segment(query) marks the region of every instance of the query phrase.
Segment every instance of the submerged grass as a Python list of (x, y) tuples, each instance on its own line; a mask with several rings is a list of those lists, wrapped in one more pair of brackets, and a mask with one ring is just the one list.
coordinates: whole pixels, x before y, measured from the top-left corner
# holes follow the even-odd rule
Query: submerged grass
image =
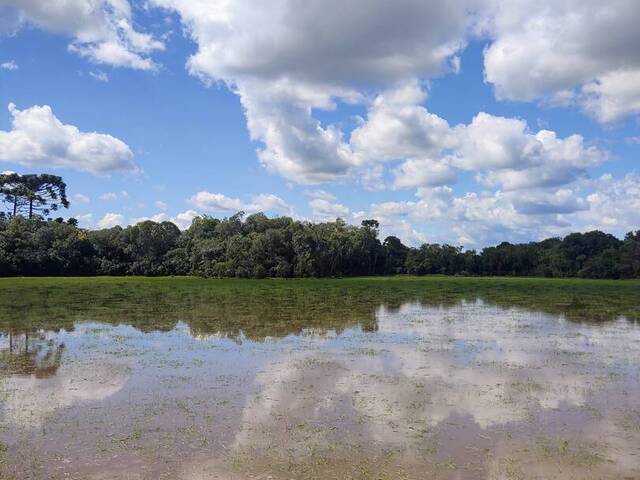
[(145, 329), (171, 329), (178, 319), (186, 321), (195, 332), (205, 334), (213, 328), (237, 336), (241, 329), (247, 336), (283, 335), (300, 332), (303, 328), (333, 328), (339, 330), (357, 323), (365, 330), (376, 330), (375, 311), (382, 305), (392, 310), (408, 302), (447, 307), (464, 302), (481, 301), (504, 308), (515, 307), (564, 316), (569, 320), (583, 322), (597, 322), (617, 319), (622, 316), (634, 321), (640, 319), (640, 280), (597, 280), (492, 277), (487, 278), (435, 276), (418, 277), (397, 276), (393, 277), (362, 277), (338, 279), (279, 279), (257, 280), (231, 279), (206, 279), (195, 277), (24, 277), (0, 279), (0, 332), (23, 327), (46, 328), (61, 322), (67, 324), (80, 317), (113, 323), (113, 319)]
[[(12, 356), (0, 351), (0, 374), (19, 377), (34, 370), (44, 384), (60, 363), (55, 354), (64, 351), (66, 376), (75, 371), (73, 388), (129, 379), (116, 394), (61, 405), (54, 414), (45, 412), (42, 429), (21, 437), (7, 431), (8, 447), (0, 443), (0, 474), (15, 472), (22, 478), (45, 478), (44, 473), (92, 470), (98, 461), (111, 478), (128, 478), (144, 462), (154, 468), (146, 473), (169, 472), (164, 478), (177, 478), (182, 465), (203, 458), (202, 472), (222, 472), (218, 478), (381, 478), (474, 478), (524, 479), (540, 465), (566, 472), (607, 472), (611, 450), (604, 430), (602, 445), (582, 440), (582, 422), (574, 430), (546, 431), (544, 426), (578, 417), (594, 426), (612, 413), (590, 398), (598, 388), (611, 394), (610, 405), (627, 410), (622, 392), (636, 392), (637, 378), (626, 379), (625, 362), (609, 363), (613, 350), (601, 346), (602, 363), (586, 353), (590, 347), (572, 339), (601, 327), (567, 323), (618, 321), (601, 329), (622, 344), (626, 333), (637, 327), (619, 319), (639, 320), (640, 281), (553, 280), (530, 278), (400, 277), (336, 279), (248, 280), (177, 277), (22, 278), (0, 279), (0, 334), (14, 333), (13, 342), (31, 339), (31, 356), (38, 347), (38, 330), (78, 329), (62, 350), (54, 335), (42, 336), (38, 359), (14, 350), (13, 357), (23, 363), (2, 362)], [(337, 339), (293, 338), (238, 347), (225, 339), (200, 342), (197, 336), (221, 333), (238, 341), (348, 329), (361, 329)], [(636, 411), (614, 416), (632, 445), (639, 418)], [(58, 458), (57, 444), (73, 444), (75, 438), (95, 454), (88, 464), (66, 446)], [(192, 337), (173, 332), (149, 335), (111, 325), (129, 324), (142, 331), (167, 331), (176, 328), (189, 328)], [(440, 331), (427, 329), (415, 338), (402, 334), (422, 324), (442, 323)], [(64, 382), (48, 382), (64, 389), (47, 396), (47, 403), (66, 393)], [(501, 329), (502, 321), (511, 322), (519, 318), (517, 331)], [(586, 407), (601, 410), (601, 417), (581, 415)], [(498, 441), (522, 446), (502, 453)], [(561, 349), (554, 346), (560, 337), (568, 339)], [(495, 344), (490, 334), (508, 337)], [(589, 391), (573, 400), (574, 390)]]

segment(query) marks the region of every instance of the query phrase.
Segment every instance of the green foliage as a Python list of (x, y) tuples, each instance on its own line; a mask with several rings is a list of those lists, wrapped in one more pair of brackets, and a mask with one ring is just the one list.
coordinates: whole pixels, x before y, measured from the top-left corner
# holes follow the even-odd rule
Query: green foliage
[(13, 173), (0, 175), (0, 193), (5, 203), (10, 206), (10, 216), (24, 215), (31, 218), (40, 213), (46, 216), (62, 207), (68, 208), (69, 204), (66, 195), (66, 185), (61, 177), (48, 174), (31, 174), (21, 175)]
[(78, 228), (76, 220), (45, 220), (37, 216), (28, 220), (20, 215), (0, 217), (0, 276), (30, 275), (195, 275), (209, 277), (263, 278), (268, 277), (333, 277), (400, 274), (426, 275), (431, 274), (485, 276), (529, 276), (607, 278), (640, 278), (640, 231), (628, 233), (623, 241), (599, 231), (572, 234), (562, 239), (557, 238), (517, 245), (506, 242), (484, 249), (479, 253), (451, 245), (424, 244), (418, 248), (406, 247), (397, 237), (389, 236), (382, 243), (378, 237), (378, 221), (366, 219), (359, 228), (339, 220), (322, 223), (301, 222), (288, 217), (269, 218), (261, 213), (246, 216), (240, 213), (222, 220), (205, 216), (196, 218), (188, 230), (181, 232), (173, 223), (145, 221), (133, 226), (90, 231)]

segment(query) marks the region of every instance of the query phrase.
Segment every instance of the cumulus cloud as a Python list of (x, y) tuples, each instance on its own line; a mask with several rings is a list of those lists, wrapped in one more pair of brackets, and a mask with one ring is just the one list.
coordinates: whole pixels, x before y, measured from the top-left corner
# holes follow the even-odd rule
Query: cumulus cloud
[(630, 114), (640, 114), (640, 68), (633, 70), (626, 70), (610, 72), (585, 85), (582, 89), (583, 93), (582, 103), (585, 110), (601, 122), (605, 123), (612, 122)]
[(269, 170), (296, 181), (304, 183), (317, 183), (331, 180), (347, 174), (352, 164), (350, 150), (343, 140), (343, 133), (335, 126), (324, 126), (312, 116), (312, 108), (319, 103), (306, 104), (305, 101), (326, 103), (330, 101), (328, 97), (320, 99), (292, 99), (288, 82), (276, 83), (261, 87), (254, 82), (248, 82), (237, 88), (247, 115), (247, 123), (251, 139), (263, 142), (264, 146), (257, 151), (260, 162)]
[[(391, 3), (384, 0), (314, 1), (275, 0), (267, 5), (246, 0), (149, 0), (147, 4), (176, 13), (196, 47), (185, 68), (207, 84), (222, 84), (238, 95), (245, 112), (250, 137), (258, 143), (258, 158), (266, 169), (301, 184), (354, 179), (370, 190), (417, 188), (416, 197), (408, 201), (376, 203), (364, 212), (352, 212), (329, 194), (311, 194), (310, 207), (316, 218), (380, 216), (416, 240), (434, 223), (445, 225), (465, 244), (482, 244), (503, 236), (515, 240), (563, 232), (566, 228), (592, 225), (631, 226), (621, 218), (622, 212), (606, 215), (614, 191), (621, 198), (634, 198), (632, 180), (589, 181), (589, 170), (608, 159), (608, 154), (579, 135), (562, 136), (549, 129), (532, 129), (525, 120), (480, 112), (467, 124), (454, 125), (427, 109), (430, 78), (461, 71), (461, 53), (471, 35), (488, 43), (484, 53), (485, 77), (499, 99), (548, 102), (555, 105), (578, 106), (603, 124), (640, 112), (640, 64), (637, 1), (617, 0), (606, 3), (587, 0), (497, 2), (493, 0), (402, 0)], [(91, 4), (81, 16), (68, 14), (90, 0), (54, 1), (48, 11), (35, 1), (0, 0), (0, 4), (13, 5), (25, 21), (74, 36), (71, 49), (102, 63), (152, 69), (151, 54), (163, 46), (154, 37), (134, 30), (129, 2), (112, 0)], [(189, 200), (197, 211), (229, 213), (264, 210), (290, 214), (292, 209), (279, 197), (264, 194), (247, 201), (203, 190)], [(363, 112), (353, 128), (321, 120), (318, 110), (334, 110), (345, 104), (356, 104)], [(485, 191), (462, 193), (449, 188), (468, 171)], [(0, 132), (0, 156), (19, 142), (5, 140), (12, 132)], [(135, 169), (129, 149), (129, 155), (124, 169)], [(429, 238), (445, 236), (435, 228)], [(40, 142), (40, 134), (24, 145)], [(93, 166), (88, 171), (111, 171)], [(93, 37), (84, 31), (101, 31)]]
[(167, 221), (171, 221), (169, 215), (163, 212), (154, 215), (138, 217), (133, 217), (129, 219), (129, 225), (135, 225), (142, 222), (147, 221), (151, 221), (159, 223)]
[(146, 221), (151, 221), (159, 223), (164, 222), (172, 222), (181, 230), (185, 230), (189, 228), (194, 218), (198, 216), (197, 212), (191, 208), (174, 216), (171, 216), (164, 212), (149, 216), (137, 217), (131, 218), (129, 221), (129, 225), (134, 225)]
[(174, 223), (182, 230), (188, 229), (191, 225), (194, 218), (198, 216), (198, 214), (194, 209), (189, 209), (185, 211), (180, 213), (179, 213), (174, 217), (170, 220)]
[[(452, 129), (444, 119), (428, 111), (422, 104), (425, 100), (424, 81), (443, 72), (457, 72), (460, 68), (460, 54), (471, 34), (489, 38), (485, 57), (487, 81), (494, 84), (499, 97), (531, 100), (550, 94), (567, 102), (581, 101), (584, 108), (601, 119), (613, 119), (636, 103), (634, 75), (629, 72), (612, 77), (591, 64), (591, 77), (575, 62), (581, 64), (593, 56), (608, 58), (607, 53), (594, 52), (593, 35), (578, 37), (581, 22), (566, 17), (574, 6), (580, 20), (590, 9), (572, 0), (560, 6), (541, 0), (539, 9), (532, 10), (526, 2), (502, 2), (462, 0), (453, 2), (406, 0), (391, 5), (383, 0), (342, 3), (278, 1), (275, 5), (262, 6), (249, 2), (152, 0), (151, 4), (176, 12), (198, 49), (188, 60), (187, 69), (207, 83), (223, 82), (238, 94), (245, 110), (251, 138), (261, 143), (257, 156), (267, 169), (302, 184), (324, 182), (355, 175), (367, 183), (367, 188), (383, 188), (383, 171), (376, 162), (400, 161), (406, 163), (396, 169), (395, 188), (454, 183), (451, 163), (443, 159), (448, 149), (457, 149), (458, 168), (473, 169), (482, 153), (488, 156), (481, 169), (511, 169), (515, 171), (481, 177), (486, 182), (509, 189), (534, 187), (538, 176), (540, 185), (561, 185), (579, 177), (585, 168), (572, 160), (565, 161), (559, 152), (571, 148), (594, 163), (594, 152), (581, 147), (582, 137), (555, 139), (544, 131), (530, 135), (523, 121), (479, 114), (467, 128)], [(317, 109), (335, 109), (341, 102), (365, 104), (367, 115), (348, 137), (339, 125), (322, 123), (314, 114)], [(615, 46), (629, 41), (630, 31), (625, 26), (610, 43)], [(619, 12), (613, 20), (589, 20), (595, 29), (616, 23)], [(548, 39), (567, 40), (554, 49)], [(630, 55), (627, 48), (616, 57), (626, 61)], [(494, 128), (494, 138), (479, 138)], [(529, 34), (536, 42), (520, 41)], [(407, 177), (419, 170), (418, 178)], [(471, 156), (476, 147), (485, 148)], [(381, 92), (370, 100), (371, 92)], [(529, 18), (545, 23), (542, 27)], [(538, 69), (529, 64), (539, 61)], [(583, 85), (580, 93), (573, 87)]]
[(309, 202), (313, 217), (318, 220), (334, 220), (337, 218), (343, 218), (348, 216), (350, 212), (350, 209), (341, 204), (333, 202), (323, 198), (315, 198)]
[(475, 248), (495, 244), (505, 240), (513, 242), (523, 242), (565, 235), (574, 231), (604, 230), (622, 238), (627, 232), (638, 229), (640, 222), (640, 176), (632, 173), (618, 179), (606, 174), (597, 179), (577, 182), (570, 187), (533, 189), (516, 191), (485, 191), (456, 194), (451, 187), (418, 188), (415, 200), (374, 203), (360, 216), (379, 219), (383, 235), (395, 234), (411, 244), (424, 242), (453, 243)]
[(205, 191), (201, 191), (190, 197), (189, 202), (201, 211), (209, 212), (228, 213), (233, 214), (242, 211), (249, 213), (274, 211), (283, 214), (291, 214), (292, 210), (290, 206), (278, 196), (271, 194), (260, 194), (253, 197), (253, 201), (249, 202), (245, 202), (236, 198), (232, 198), (220, 193), (214, 193)]
[(448, 123), (440, 117), (427, 111), (421, 104), (426, 98), (426, 94), (417, 82), (414, 81), (389, 89), (376, 97), (369, 108), (366, 121), (352, 132), (350, 142), (355, 155), (361, 163), (377, 160), (396, 160), (435, 154), (453, 144), (452, 133)]
[(481, 112), (469, 124), (455, 127), (458, 145), (452, 156), (452, 163), (463, 169), (479, 172), (489, 172), (479, 178), (484, 184), (510, 190), (547, 186), (556, 186), (569, 183), (585, 173), (588, 167), (592, 167), (606, 160), (607, 155), (596, 147), (586, 145), (582, 136), (576, 134), (560, 139), (554, 131), (542, 130), (534, 134), (530, 131), (525, 121), (519, 119), (500, 117)]
[[(245, 110), (250, 137), (260, 143), (258, 158), (268, 170), (301, 183), (318, 183), (356, 175), (370, 189), (384, 188), (384, 170), (376, 162), (400, 161), (393, 186), (397, 188), (454, 183), (455, 177), (451, 162), (441, 159), (448, 148), (463, 150), (457, 168), (468, 168), (475, 162), (468, 153), (479, 146), (496, 167), (516, 170), (480, 177), (485, 183), (510, 189), (531, 187), (538, 176), (542, 185), (567, 183), (581, 174), (580, 168), (534, 160), (537, 150), (560, 149), (564, 146), (548, 147), (546, 139), (524, 135), (521, 121), (480, 114), (467, 129), (452, 130), (446, 120), (426, 110), (423, 83), (437, 74), (460, 71), (460, 54), (471, 35), (489, 38), (485, 56), (485, 79), (494, 85), (499, 98), (530, 100), (546, 97), (560, 103), (579, 103), (585, 110), (602, 121), (611, 121), (640, 108), (637, 86), (638, 56), (627, 47), (634, 44), (636, 5), (628, 0), (616, 0), (619, 8), (610, 9), (593, 1), (539, 2), (539, 8), (533, 8), (526, 2), (496, 2), (489, 0), (432, 1), (404, 0), (390, 4), (383, 0), (304, 2), (281, 0), (272, 5), (257, 5), (253, 1), (151, 0), (146, 4), (176, 13), (198, 49), (187, 61), (187, 70), (208, 84), (221, 82), (237, 93)], [(164, 47), (158, 40), (133, 28), (131, 5), (125, 0), (106, 0), (97, 4), (85, 0), (55, 1), (46, 9), (39, 2), (3, 0), (27, 20), (48, 29), (74, 35), (71, 49), (102, 63), (149, 69), (155, 66), (148, 55)], [(320, 122), (314, 111), (334, 109), (342, 102), (367, 105), (366, 119), (347, 137), (341, 126)], [(481, 136), (483, 123), (497, 129), (493, 144), (474, 141), (474, 132)], [(91, 72), (96, 79), (107, 79), (100, 73)]]
[(92, 132), (82, 132), (75, 126), (62, 123), (54, 114), (50, 106), (35, 106), (21, 111), (12, 103), (8, 106), (12, 119), (12, 129), (8, 131), (0, 131), (0, 161), (10, 162), (33, 167), (62, 167), (102, 174), (118, 171), (136, 172), (138, 169), (133, 161), (133, 153), (127, 144), (111, 135)]
[(93, 214), (89, 213), (85, 214), (77, 215), (75, 217), (78, 221), (80, 225), (86, 228), (89, 228), (93, 226)]
[(497, 98), (526, 101), (555, 97), (565, 103), (576, 103), (601, 122), (610, 122), (640, 111), (640, 84), (638, 80), (640, 69), (640, 54), (637, 46), (640, 42), (640, 34), (637, 25), (640, 14), (640, 4), (633, 0), (612, 0), (604, 3), (596, 0), (576, 0), (554, 1), (542, 0), (533, 3), (524, 1), (506, 2), (494, 2), (494, 7), (487, 12), (484, 27), (492, 41), (485, 51), (485, 79), (494, 86)]
[(114, 200), (118, 198), (118, 197), (117, 193), (113, 192), (108, 192), (99, 196), (99, 199), (105, 201)]
[(122, 214), (112, 213), (106, 213), (97, 223), (98, 228), (104, 229), (105, 228), (111, 228), (120, 225), (124, 225), (124, 217)]
[(383, 0), (357, 0), (346, 3), (337, 0), (306, 2), (281, 0), (273, 4), (262, 4), (249, 1), (207, 1), (151, 0), (152, 4), (177, 12), (190, 35), (197, 45), (197, 51), (187, 62), (188, 71), (208, 83), (225, 82), (239, 95), (246, 114), (251, 137), (264, 145), (259, 151), (259, 159), (269, 169), (297, 182), (314, 183), (331, 180), (346, 175), (357, 161), (336, 125), (323, 125), (313, 114), (313, 109), (331, 109), (339, 102), (360, 102), (367, 96), (362, 86), (380, 88), (417, 77), (426, 77), (455, 69), (455, 55), (465, 46), (465, 32), (470, 19), (467, 13), (476, 2), (468, 0), (443, 1), (401, 0), (392, 4)]
[(544, 192), (536, 191), (520, 194), (512, 200), (517, 213), (528, 215), (568, 214), (590, 208), (584, 198), (576, 196), (576, 192), (570, 189), (560, 189), (554, 192)]
[(72, 195), (72, 200), (76, 203), (85, 204), (90, 203), (90, 199), (87, 195), (79, 193)]
[(395, 180), (393, 186), (397, 188), (409, 188), (423, 186), (452, 185), (456, 180), (455, 168), (478, 173), (477, 178), (484, 186), (515, 190), (565, 185), (585, 175), (588, 168), (597, 165), (607, 159), (607, 154), (594, 146), (586, 144), (583, 137), (575, 134), (560, 139), (555, 132), (543, 129), (534, 134), (524, 120), (496, 116), (483, 112), (478, 113), (469, 124), (462, 124), (452, 127), (442, 118), (429, 112), (421, 103), (426, 98), (419, 85), (414, 82), (389, 89), (375, 98), (362, 125), (355, 129), (351, 136), (351, 150), (358, 163), (404, 159), (403, 163), (394, 169)]
[(318, 189), (314, 189), (316, 190), (309, 190), (305, 191), (305, 195), (314, 199), (322, 199), (330, 202), (336, 200), (336, 196), (331, 193), (324, 190)]
[[(492, 0), (402, 0), (391, 3), (384, 0), (353, 0), (346, 4), (337, 0), (301, 2), (292, 0), (279, 0), (269, 4), (244, 0), (149, 0), (144, 7), (158, 7), (177, 14), (197, 49), (187, 60), (187, 70), (208, 84), (224, 82), (241, 96), (252, 136), (264, 144), (260, 156), (266, 166), (292, 179), (314, 182), (345, 173), (349, 166), (338, 131), (331, 125), (321, 125), (313, 115), (313, 109), (328, 108), (337, 101), (361, 101), (370, 92), (416, 78), (427, 79), (442, 73), (458, 73), (461, 68), (461, 54), (471, 37), (488, 43), (484, 54), (485, 80), (494, 86), (497, 98), (528, 101), (545, 99), (556, 104), (579, 105), (600, 122), (610, 122), (640, 112), (640, 64), (638, 22), (640, 7), (635, 0), (570, 0), (502, 1)], [(68, 49), (99, 63), (149, 70), (158, 68), (150, 56), (165, 47), (161, 40), (134, 27), (133, 12), (129, 0), (25, 0), (2, 0), (5, 32), (15, 30), (15, 24), (27, 23), (74, 38)], [(322, 161), (332, 166), (325, 172), (313, 164)], [(305, 153), (304, 143), (314, 146)]]
[(617, 180), (607, 173), (595, 181), (593, 192), (586, 196), (587, 209), (577, 215), (579, 221), (583, 229), (599, 229), (622, 236), (626, 232), (638, 230), (640, 225), (640, 175), (632, 172)]
[(440, 161), (435, 161), (429, 158), (422, 159), (411, 159), (406, 161), (394, 170), (395, 179), (393, 184), (397, 188), (410, 188), (422, 186), (435, 186), (452, 184), (456, 182), (456, 174), (447, 163)]
[(199, 48), (188, 62), (189, 71), (214, 81), (221, 79), (233, 81), (247, 77), (275, 80), (289, 78), (300, 84), (312, 85), (341, 86), (363, 81), (380, 80), (392, 81), (414, 75), (438, 73), (447, 66), (447, 61), (464, 46), (464, 33), (468, 22), (467, 11), (474, 2), (464, 0), (440, 1), (401, 0), (391, 4), (383, 0), (354, 0), (346, 4), (338, 0), (303, 2), (280, 0), (270, 5), (244, 0), (230, 2), (222, 0), (150, 0), (153, 4), (177, 11)]
[(143, 70), (155, 70), (157, 66), (149, 55), (155, 51), (164, 49), (163, 43), (149, 34), (138, 31), (133, 26), (132, 9), (128, 0), (49, 0), (45, 2), (38, 0), (1, 0), (0, 6), (5, 6), (15, 18), (18, 25), (28, 23), (48, 31), (74, 37), (68, 49), (97, 63), (101, 63), (119, 67), (125, 67)]

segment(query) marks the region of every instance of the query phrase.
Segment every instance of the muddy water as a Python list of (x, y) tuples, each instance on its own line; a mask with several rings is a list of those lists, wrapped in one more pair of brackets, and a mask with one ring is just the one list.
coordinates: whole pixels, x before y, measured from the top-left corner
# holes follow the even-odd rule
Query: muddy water
[(302, 288), (281, 284), (198, 286), (195, 294), (171, 296), (172, 286), (139, 288), (129, 283), (90, 303), (88, 293), (72, 289), (59, 295), (60, 301), (39, 306), (27, 299), (22, 313), (6, 309), (0, 326), (0, 478), (149, 479), (536, 479), (640, 479), (640, 327), (634, 317), (637, 289), (604, 295), (597, 287), (573, 290), (558, 284), (539, 292), (526, 285), (509, 286), (498, 295), (477, 284), (343, 285), (320, 283)]

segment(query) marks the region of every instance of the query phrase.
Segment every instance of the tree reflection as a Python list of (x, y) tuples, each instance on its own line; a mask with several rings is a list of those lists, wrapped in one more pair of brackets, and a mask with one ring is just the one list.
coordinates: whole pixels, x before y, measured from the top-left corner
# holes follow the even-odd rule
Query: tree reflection
[(391, 280), (367, 279), (277, 281), (170, 279), (153, 280), (119, 279), (106, 281), (99, 279), (80, 279), (50, 286), (30, 287), (10, 287), (0, 291), (0, 333), (48, 330), (73, 330), (75, 323), (89, 321), (131, 325), (142, 331), (171, 331), (179, 321), (187, 323), (194, 336), (222, 335), (230, 338), (260, 341), (270, 337), (282, 337), (310, 330), (318, 332), (340, 331), (357, 326), (366, 332), (377, 332), (376, 312), (382, 307), (392, 312), (408, 302), (428, 307), (447, 307), (480, 300), (484, 303), (507, 309), (512, 307), (561, 316), (573, 322), (601, 322), (624, 318), (636, 322), (640, 317), (640, 306), (637, 301), (640, 291), (637, 283), (480, 279), (432, 278)]
[(62, 355), (65, 347), (64, 343), (57, 342), (42, 331), (30, 332), (26, 330), (19, 334), (10, 330), (7, 335), (8, 339), (8, 348), (0, 349), (0, 371), (12, 375), (32, 375), (38, 378), (47, 378), (55, 375), (61, 365)]

